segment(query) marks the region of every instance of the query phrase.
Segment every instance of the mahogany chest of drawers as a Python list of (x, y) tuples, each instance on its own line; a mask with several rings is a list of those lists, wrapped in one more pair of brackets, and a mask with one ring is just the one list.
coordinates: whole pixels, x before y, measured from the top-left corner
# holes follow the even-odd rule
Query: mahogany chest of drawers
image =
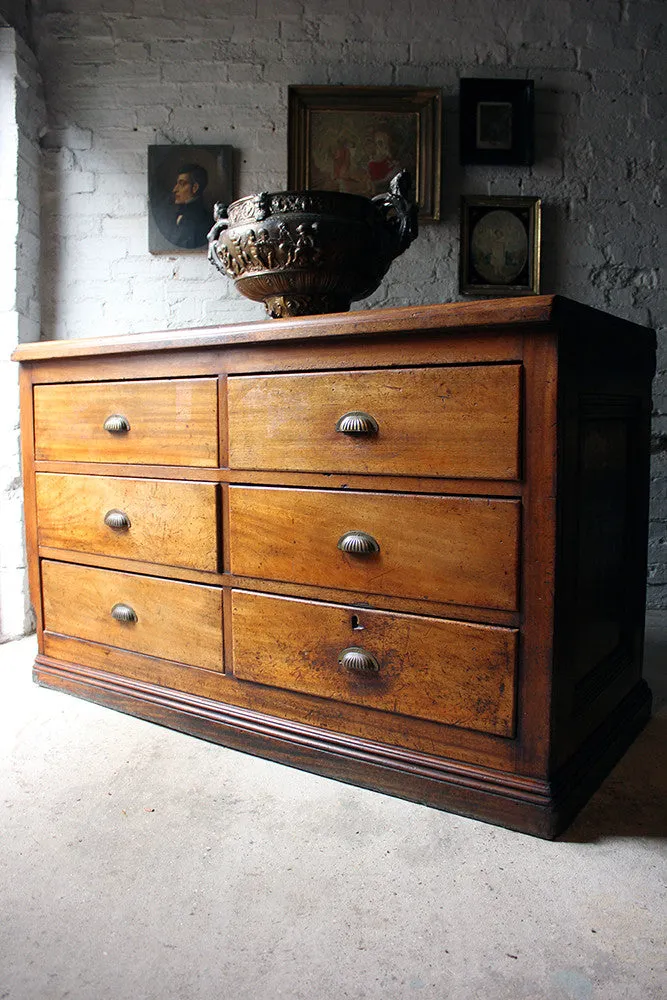
[(383, 310), (187, 331), (25, 345), (14, 354), (21, 364), (22, 435), (30, 580), (39, 631), (36, 681), (235, 748), (541, 836), (554, 837), (579, 809), (649, 717), (651, 695), (641, 676), (645, 583), (650, 404), (656, 345), (652, 332), (560, 298), (544, 297)]

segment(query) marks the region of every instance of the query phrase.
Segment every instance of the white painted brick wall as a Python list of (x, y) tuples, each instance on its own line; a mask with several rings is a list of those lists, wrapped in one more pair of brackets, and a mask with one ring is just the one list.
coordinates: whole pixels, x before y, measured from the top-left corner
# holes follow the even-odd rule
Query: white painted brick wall
[[(540, 195), (544, 201), (543, 291), (563, 294), (660, 330), (649, 605), (667, 607), (666, 531), (667, 358), (661, 244), (664, 222), (661, 180), (664, 113), (665, 8), (656, 0), (501, 0), (491, 5), (478, 0), (366, 0), (362, 5), (343, 0), (250, 0), (244, 6), (230, 0), (202, 0), (194, 5), (171, 0), (40, 0), (35, 20), (40, 67), (45, 80), (50, 129), (44, 145), (43, 336), (57, 338), (236, 321), (262, 317), (262, 308), (246, 301), (208, 265), (204, 255), (151, 257), (146, 250), (146, 147), (152, 143), (231, 143), (238, 151), (237, 195), (285, 188), (287, 84), (418, 84), (442, 87), (445, 105), (444, 222), (424, 229), (417, 242), (392, 268), (378, 292), (358, 307), (457, 300), (458, 206), (460, 193)], [(458, 78), (470, 76), (534, 77), (537, 94), (537, 162), (533, 168), (461, 168), (458, 164)]]
[(39, 183), (40, 167), (39, 132), (44, 124), (44, 111), (35, 57), (12, 28), (0, 27), (0, 207), (3, 221), (0, 242), (0, 643), (19, 636), (35, 627), (29, 603), (23, 528), (19, 434), (17, 365), (8, 359), (18, 343), (40, 339), (39, 287), (40, 283), (40, 250)]

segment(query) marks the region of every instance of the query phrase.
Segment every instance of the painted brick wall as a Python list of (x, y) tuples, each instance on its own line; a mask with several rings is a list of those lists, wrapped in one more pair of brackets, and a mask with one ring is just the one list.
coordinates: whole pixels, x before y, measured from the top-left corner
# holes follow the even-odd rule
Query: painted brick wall
[[(246, 302), (208, 264), (204, 255), (149, 256), (146, 235), (146, 147), (152, 143), (228, 143), (236, 148), (236, 194), (285, 189), (286, 176), (286, 102), (288, 84), (421, 84), (442, 88), (445, 106), (444, 222), (424, 228), (417, 242), (391, 270), (378, 292), (359, 307), (443, 301), (457, 299), (458, 205), (460, 193), (540, 195), (543, 199), (543, 291), (555, 291), (661, 330), (657, 388), (649, 603), (667, 607), (667, 353), (660, 245), (663, 208), (661, 186), (665, 45), (664, 6), (657, 0), (498, 0), (492, 5), (476, 0), (365, 0), (357, 5), (350, 0), (247, 0), (200, 0), (196, 5), (167, 0), (40, 0), (34, 21), (39, 61), (45, 83), (50, 128), (44, 142), (43, 336), (66, 337), (210, 324), (262, 317), (262, 307)], [(461, 75), (533, 77), (537, 93), (537, 162), (533, 168), (461, 168), (458, 164), (457, 82)]]
[(0, 212), (3, 223), (0, 233), (0, 642), (22, 635), (34, 626), (27, 594), (26, 556), (24, 547), (19, 442), (17, 365), (10, 361), (10, 354), (18, 343), (40, 339), (39, 291), (40, 232), (39, 209), (39, 184), (40, 162), (39, 133), (45, 121), (35, 57), (11, 27), (0, 27)]

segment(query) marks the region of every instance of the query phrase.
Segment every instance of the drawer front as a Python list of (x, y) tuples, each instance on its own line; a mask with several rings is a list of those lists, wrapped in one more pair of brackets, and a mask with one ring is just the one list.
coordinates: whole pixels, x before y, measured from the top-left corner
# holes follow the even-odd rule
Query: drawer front
[[(514, 734), (515, 681), (517, 633), (513, 629), (463, 623), (410, 615), (396, 614), (234, 591), (232, 597), (232, 669), (237, 678), (347, 703), (508, 737)], [(362, 650), (342, 656), (345, 650)]]
[[(231, 572), (237, 575), (464, 605), (509, 610), (518, 607), (519, 501), (491, 499), (251, 487), (230, 487), (230, 542)], [(380, 551), (366, 554), (350, 554), (337, 546), (355, 544), (349, 532), (364, 532), (377, 542)]]
[(215, 572), (218, 567), (217, 515), (217, 485), (205, 483), (40, 473), (36, 477), (39, 545)]
[[(229, 460), (233, 469), (355, 473), (511, 480), (519, 477), (520, 365), (510, 364), (292, 375), (234, 376), (228, 380)], [(372, 416), (378, 429), (369, 433), (347, 433), (335, 430), (340, 417), (359, 410)]]
[[(34, 388), (35, 433), (36, 460), (107, 462), (216, 467), (218, 459), (217, 434), (217, 383), (215, 379), (175, 379), (169, 380), (41, 385)], [(110, 417), (121, 417), (124, 421), (108, 422)]]
[[(216, 671), (223, 670), (222, 635), (222, 590), (218, 588), (54, 562), (42, 561), (42, 571), (45, 630)], [(132, 609), (137, 621), (119, 621), (110, 613), (117, 604)]]

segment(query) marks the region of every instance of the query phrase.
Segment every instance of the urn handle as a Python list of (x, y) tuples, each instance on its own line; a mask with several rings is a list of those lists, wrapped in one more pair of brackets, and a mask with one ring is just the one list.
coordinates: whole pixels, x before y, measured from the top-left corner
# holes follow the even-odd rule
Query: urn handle
[(404, 252), (414, 240), (418, 234), (418, 219), (417, 206), (409, 198), (411, 183), (411, 176), (408, 170), (402, 170), (391, 179), (388, 192), (375, 196), (372, 200), (384, 213), (386, 223), (397, 239), (396, 256)]
[(214, 223), (207, 235), (208, 247), (208, 259), (221, 273), (226, 274), (227, 272), (218, 252), (218, 240), (220, 235), (229, 225), (229, 220), (227, 216), (228, 205), (218, 201), (214, 206)]

